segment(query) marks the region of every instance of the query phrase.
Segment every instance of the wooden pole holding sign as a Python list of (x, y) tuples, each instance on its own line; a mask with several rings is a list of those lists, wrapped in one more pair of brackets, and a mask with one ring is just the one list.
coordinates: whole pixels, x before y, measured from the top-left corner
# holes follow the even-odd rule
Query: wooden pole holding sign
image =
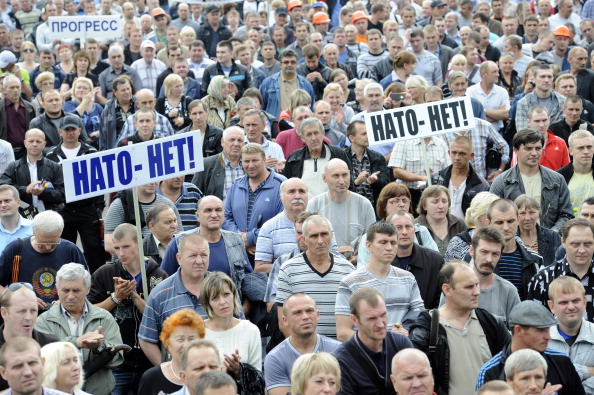
[(62, 161), (66, 202), (71, 202), (132, 188), (136, 221), (137, 235), (144, 297), (146, 301), (148, 294), (140, 218), (140, 211), (138, 205), (138, 195), (135, 187), (158, 181), (201, 171), (204, 169), (200, 136), (200, 131), (193, 131), (164, 138), (99, 152)]
[[(138, 245), (139, 254), (140, 260), (141, 278), (144, 297), (146, 303), (149, 294), (148, 290), (146, 274), (146, 269), (145, 258), (144, 254), (142, 233), (139, 209), (138, 194), (135, 186), (133, 189), (134, 210), (136, 226)], [(128, 144), (132, 144), (131, 142)]]
[(425, 140), (425, 138), (421, 138), (423, 150), (423, 157), (426, 175), (427, 175), (427, 183), (426, 187), (431, 186), (431, 171), (428, 160), (427, 146)]

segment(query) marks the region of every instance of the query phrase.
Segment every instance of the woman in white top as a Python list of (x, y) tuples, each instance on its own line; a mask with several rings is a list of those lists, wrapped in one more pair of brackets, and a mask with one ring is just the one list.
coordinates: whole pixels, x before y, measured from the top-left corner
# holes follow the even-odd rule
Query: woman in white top
[(212, 272), (204, 280), (200, 294), (200, 300), (208, 318), (205, 322), (206, 330), (205, 339), (212, 341), (220, 351), (221, 358), (227, 371), (233, 371), (238, 376), (240, 367), (239, 362), (250, 364), (261, 372), (262, 366), (262, 350), (260, 334), (258, 327), (248, 321), (235, 318), (233, 314), (239, 314), (241, 307), (239, 303), (236, 287), (232, 279), (223, 272)]

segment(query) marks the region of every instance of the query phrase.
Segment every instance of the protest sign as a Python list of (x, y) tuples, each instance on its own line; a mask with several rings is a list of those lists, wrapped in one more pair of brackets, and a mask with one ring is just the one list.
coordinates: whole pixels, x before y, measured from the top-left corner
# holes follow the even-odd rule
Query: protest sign
[(184, 1), (188, 4), (198, 4), (206, 6), (207, 5), (212, 5), (221, 6), (226, 4), (233, 3), (241, 2), (243, 0), (186, 0), (188, 1)]
[(65, 16), (49, 17), (48, 22), (50, 29), (47, 36), (52, 39), (75, 38), (85, 39), (88, 38), (118, 38), (122, 36), (122, 29), (121, 16), (117, 15), (100, 15), (96, 16)]
[(365, 122), (370, 146), (392, 143), (413, 139), (427, 137), (472, 129), (475, 124), (470, 97), (459, 97), (440, 101), (365, 114)]
[(67, 202), (75, 201), (135, 187), (203, 170), (202, 148), (199, 137), (199, 130), (136, 144), (66, 160), (62, 161), (66, 198)]

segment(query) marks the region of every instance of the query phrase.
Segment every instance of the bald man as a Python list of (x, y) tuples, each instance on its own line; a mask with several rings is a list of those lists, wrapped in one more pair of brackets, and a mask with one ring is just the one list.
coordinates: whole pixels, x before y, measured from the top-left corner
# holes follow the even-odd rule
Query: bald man
[(350, 245), (356, 238), (363, 235), (367, 229), (376, 219), (373, 207), (368, 199), (354, 192), (349, 191), (351, 174), (346, 162), (335, 157), (329, 161), (321, 178), (329, 190), (311, 199), (307, 207), (307, 211), (316, 211), (330, 220), (334, 230), (340, 253), (349, 257), (353, 256), (354, 249)]
[(395, 390), (398, 395), (432, 395), (434, 390), (434, 382), (433, 375), (429, 360), (425, 353), (415, 348), (407, 348), (398, 352), (392, 360), (392, 373), (390, 377)]

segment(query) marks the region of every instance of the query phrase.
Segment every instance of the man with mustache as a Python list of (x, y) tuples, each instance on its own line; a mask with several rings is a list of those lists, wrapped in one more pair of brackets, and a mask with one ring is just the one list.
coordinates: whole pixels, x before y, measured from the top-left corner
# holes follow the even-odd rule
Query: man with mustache
[(479, 299), (479, 306), (505, 322), (509, 322), (509, 315), (513, 307), (520, 302), (518, 292), (511, 282), (494, 273), (500, 258), (505, 242), (504, 238), (500, 231), (490, 226), (485, 226), (473, 232), (472, 241), (469, 252), (472, 258), (471, 263), (473, 269), (478, 278), (481, 295)]
[(262, 271), (269, 273), (273, 262), (281, 255), (292, 252), (297, 245), (295, 238), (295, 221), (297, 216), (306, 209), (308, 202), (308, 187), (300, 178), (290, 178), (282, 183), (280, 187), (280, 197), (284, 208), (283, 211), (264, 223), (258, 235), (256, 244), (255, 267), (255, 271)]

